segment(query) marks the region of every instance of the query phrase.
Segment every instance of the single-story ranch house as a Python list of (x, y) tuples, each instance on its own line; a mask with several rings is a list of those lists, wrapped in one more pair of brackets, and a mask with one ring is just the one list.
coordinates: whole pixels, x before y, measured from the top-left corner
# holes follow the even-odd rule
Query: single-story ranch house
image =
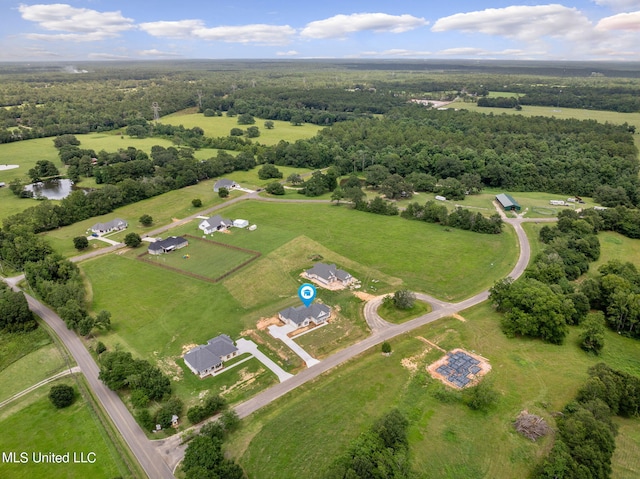
[(168, 253), (174, 250), (182, 248), (188, 246), (188, 241), (183, 237), (170, 236), (164, 240), (158, 240), (150, 244), (148, 248), (148, 253), (154, 255), (158, 255)]
[(314, 279), (318, 281), (322, 284), (329, 285), (340, 284), (345, 286), (353, 281), (353, 277), (347, 272), (337, 268), (335, 264), (331, 264), (317, 263), (311, 268), (305, 271), (306, 276), (310, 279)]
[(222, 218), (219, 214), (202, 221), (199, 225), (199, 229), (203, 231), (206, 234), (210, 234), (217, 231), (224, 230), (228, 229), (229, 227), (233, 226), (233, 222), (229, 219)]
[(91, 230), (93, 233), (101, 235), (109, 233), (113, 231), (118, 231), (128, 228), (128, 223), (124, 220), (119, 218), (115, 218), (115, 219), (105, 223), (97, 223), (92, 226)]
[(235, 181), (227, 179), (219, 179), (214, 185), (214, 192), (219, 192), (220, 187), (221, 188), (225, 188), (230, 191), (231, 190), (239, 187), (239, 186)]
[(330, 307), (320, 303), (314, 303), (308, 307), (304, 306), (290, 307), (278, 313), (279, 318), (285, 323), (298, 328), (307, 326), (311, 323), (318, 325), (324, 323), (331, 316), (331, 309)]
[(209, 340), (206, 345), (199, 345), (187, 352), (184, 356), (185, 363), (194, 373), (202, 378), (219, 370), (225, 367), (223, 363), (237, 355), (238, 349), (229, 336), (223, 334)]

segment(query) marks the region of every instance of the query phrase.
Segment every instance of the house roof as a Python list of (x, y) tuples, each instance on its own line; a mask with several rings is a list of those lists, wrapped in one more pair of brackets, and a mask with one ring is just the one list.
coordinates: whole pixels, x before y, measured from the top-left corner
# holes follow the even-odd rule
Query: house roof
[(313, 267), (307, 270), (305, 273), (315, 275), (328, 281), (331, 281), (334, 277), (343, 281), (348, 279), (352, 276), (347, 272), (337, 268), (335, 264), (316, 263)]
[(120, 227), (125, 227), (129, 225), (124, 219), (116, 218), (106, 223), (96, 223), (92, 228), (92, 230), (97, 231), (106, 231)]
[(220, 226), (230, 226), (234, 223), (229, 219), (222, 218), (220, 215), (216, 215), (211, 217), (204, 220), (201, 224), (201, 225), (207, 223), (210, 228), (216, 228)]
[(320, 303), (314, 303), (307, 307), (303, 305), (296, 307), (290, 307), (279, 312), (282, 317), (293, 322), (298, 325), (302, 324), (307, 319), (316, 320), (323, 316), (329, 315), (331, 311), (330, 307)]
[(158, 251), (163, 250), (181, 245), (188, 241), (183, 237), (172, 236), (162, 240), (156, 241), (150, 244), (148, 248), (149, 251)]
[(222, 362), (222, 357), (232, 353), (238, 350), (229, 336), (223, 334), (209, 340), (206, 345), (200, 345), (195, 347), (185, 354), (184, 359), (191, 367), (199, 372), (212, 368)]
[(227, 188), (236, 185), (235, 181), (223, 178), (219, 180), (214, 184), (214, 188), (218, 188), (223, 187)]
[(507, 194), (502, 193), (495, 196), (498, 202), (505, 208), (513, 207), (517, 207), (519, 208), (520, 206), (514, 198)]

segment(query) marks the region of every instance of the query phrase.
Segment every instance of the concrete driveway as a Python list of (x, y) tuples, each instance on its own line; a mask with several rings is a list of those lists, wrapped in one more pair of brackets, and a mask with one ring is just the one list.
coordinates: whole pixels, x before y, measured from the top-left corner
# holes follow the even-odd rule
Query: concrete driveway
[(285, 371), (258, 349), (258, 346), (253, 341), (241, 338), (236, 341), (236, 345), (238, 349), (238, 354), (248, 353), (252, 355), (275, 374), (278, 378), (280, 382), (282, 382), (292, 377), (293, 375)]
[(306, 363), (307, 368), (319, 363), (319, 360), (314, 358), (301, 347), (292, 339), (287, 334), (297, 329), (290, 325), (278, 326), (273, 325), (268, 328), (269, 332), (273, 337), (282, 341), (297, 355)]

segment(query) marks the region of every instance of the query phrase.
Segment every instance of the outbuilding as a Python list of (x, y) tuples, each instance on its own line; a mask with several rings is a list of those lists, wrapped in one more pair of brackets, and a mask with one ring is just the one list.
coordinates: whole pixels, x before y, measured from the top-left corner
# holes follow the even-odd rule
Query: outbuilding
[(502, 193), (497, 195), (495, 197), (505, 211), (520, 211), (521, 207), (514, 198), (507, 194)]

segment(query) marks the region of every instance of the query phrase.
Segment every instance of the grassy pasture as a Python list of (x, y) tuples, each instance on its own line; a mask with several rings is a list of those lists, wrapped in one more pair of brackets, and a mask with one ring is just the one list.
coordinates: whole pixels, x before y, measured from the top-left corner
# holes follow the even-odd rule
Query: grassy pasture
[[(462, 313), (467, 323), (449, 317), (392, 341), (393, 354), (384, 358), (377, 347), (318, 381), (301, 387), (287, 396), (285, 401), (275, 403), (247, 419), (244, 426), (232, 439), (229, 448), (251, 478), (267, 479), (272, 478), (322, 477), (322, 472), (346, 445), (383, 413), (396, 406), (410, 418), (410, 443), (415, 468), (428, 478), (497, 478), (527, 477), (532, 466), (551, 446), (550, 437), (534, 443), (515, 433), (511, 423), (522, 409), (539, 414), (553, 424), (552, 412), (558, 410), (571, 399), (586, 377), (586, 369), (600, 361), (635, 374), (640, 374), (640, 359), (634, 352), (638, 346), (636, 341), (607, 332), (607, 345), (601, 359), (587, 355), (577, 347), (578, 330), (573, 328), (565, 346), (554, 346), (531, 340), (506, 338), (500, 331), (498, 316), (486, 303)], [(457, 347), (464, 347), (488, 358), (493, 369), (487, 377), (502, 395), (495, 409), (486, 414), (472, 411), (460, 404), (443, 404), (430, 394), (437, 385), (423, 369), (443, 354), (418, 340), (419, 335), (447, 350)], [(624, 427), (617, 439), (619, 456), (624, 458), (625, 468), (638, 467), (637, 444), (639, 419), (630, 420), (628, 437)]]
[(428, 303), (416, 300), (411, 308), (404, 310), (396, 308), (393, 304), (381, 304), (377, 312), (384, 319), (392, 323), (398, 324), (425, 314), (427, 314), (433, 310)]
[[(47, 397), (50, 385), (38, 389), (27, 396), (11, 404), (11, 414), (0, 416), (0, 427), (3, 432), (0, 438), (0, 450), (7, 451), (28, 452), (30, 463), (20, 464), (3, 463), (1, 467), (2, 476), (13, 479), (52, 478), (70, 479), (75, 478), (83, 479), (88, 477), (109, 479), (117, 476), (131, 477), (95, 416), (81, 397), (77, 397), (75, 403), (69, 407), (61, 410), (55, 409)], [(63, 454), (70, 452), (72, 461), (73, 453), (95, 453), (96, 460), (94, 464), (59, 464), (33, 463), (30, 456), (35, 452)], [(68, 377), (50, 384), (67, 384), (75, 386), (74, 381)]]
[(188, 236), (189, 246), (167, 254), (156, 255), (146, 254), (138, 258), (149, 263), (167, 267), (215, 280), (244, 263), (256, 257), (256, 254), (217, 244), (211, 241)]
[(224, 235), (219, 241), (267, 253), (278, 244), (271, 240), (261, 241), (263, 229), (269, 237), (289, 235), (290, 239), (300, 235), (304, 235), (340, 255), (392, 277), (403, 278), (405, 287), (451, 300), (462, 299), (492, 285), (494, 280), (505, 275), (513, 266), (517, 258), (517, 243), (512, 229), (506, 227), (502, 235), (485, 235), (457, 230), (447, 231), (440, 226), (393, 217), (386, 217), (352, 210), (346, 207), (298, 203), (293, 204), (265, 203), (251, 201), (233, 205), (224, 211), (225, 217), (244, 218), (257, 225), (258, 229), (245, 235)]
[(217, 117), (206, 117), (202, 114), (195, 112), (195, 109), (189, 109), (162, 117), (159, 122), (176, 126), (182, 125), (186, 128), (200, 127), (204, 130), (205, 136), (214, 137), (229, 136), (231, 128), (240, 128), (245, 130), (250, 126), (257, 126), (260, 131), (260, 137), (251, 139), (254, 143), (260, 143), (266, 145), (273, 145), (282, 140), (292, 143), (299, 139), (306, 139), (314, 136), (323, 128), (316, 125), (306, 123), (300, 126), (293, 126), (289, 122), (274, 120), (274, 128), (270, 130), (264, 127), (264, 120), (257, 118), (254, 125), (238, 125), (237, 117), (229, 117), (225, 116)]

